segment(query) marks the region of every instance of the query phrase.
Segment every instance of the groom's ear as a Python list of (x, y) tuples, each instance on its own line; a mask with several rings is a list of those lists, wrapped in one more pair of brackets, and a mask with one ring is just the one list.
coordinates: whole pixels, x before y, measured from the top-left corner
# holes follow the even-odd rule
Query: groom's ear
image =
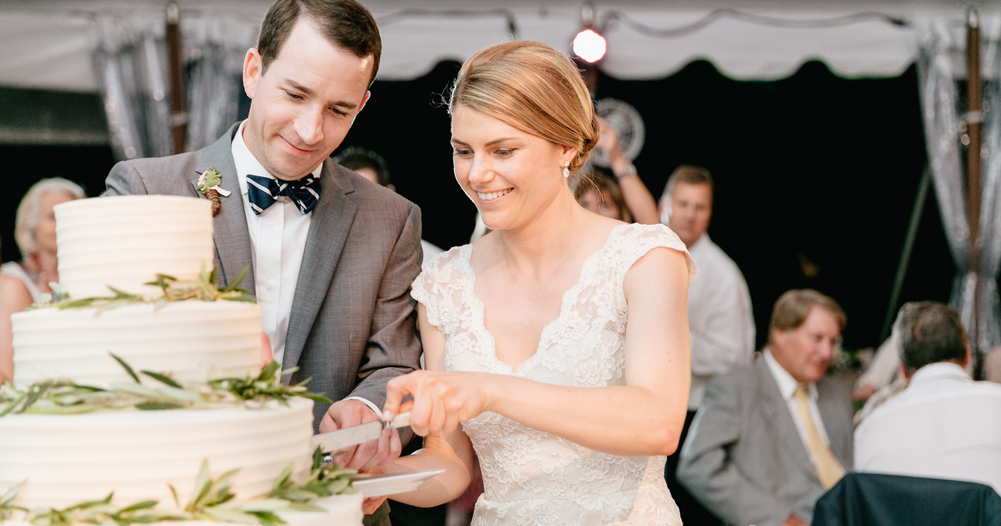
[(250, 48), (246, 55), (243, 70), (243, 82), (246, 95), (251, 99), (253, 99), (256, 87), (263, 72), (263, 68), (262, 59), (256, 48)]

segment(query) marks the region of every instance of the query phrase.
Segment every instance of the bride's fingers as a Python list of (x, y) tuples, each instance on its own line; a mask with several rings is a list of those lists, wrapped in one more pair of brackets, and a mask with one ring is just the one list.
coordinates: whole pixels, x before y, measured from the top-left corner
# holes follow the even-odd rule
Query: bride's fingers
[(414, 398), (411, 410), (410, 425), (414, 433), (425, 437), (428, 433), (428, 426), (433, 408), (433, 402), (427, 390), (425, 383), (421, 382), (413, 394)]
[(435, 388), (431, 389), (432, 393), (431, 399), (433, 408), (428, 425), (428, 429), (429, 433), (434, 432), (438, 432), (442, 430), (448, 416), (443, 398), (443, 391), (439, 386), (435, 386)]
[(403, 399), (406, 395), (414, 394), (421, 383), (422, 371), (416, 371), (409, 374), (392, 378), (387, 384), (387, 392), (386, 401), (384, 405), (383, 420), (388, 421), (395, 417), (401, 411), (400, 407)]

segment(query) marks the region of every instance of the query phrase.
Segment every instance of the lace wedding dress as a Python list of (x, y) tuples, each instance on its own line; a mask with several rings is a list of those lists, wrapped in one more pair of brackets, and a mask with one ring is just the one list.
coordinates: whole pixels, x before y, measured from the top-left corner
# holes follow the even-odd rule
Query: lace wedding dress
[[(517, 376), (544, 383), (580, 387), (624, 386), (625, 337), (628, 313), (622, 285), (627, 272), (639, 258), (655, 247), (667, 247), (687, 253), (685, 246), (673, 232), (661, 225), (619, 225), (612, 230), (604, 246), (584, 261), (578, 282), (563, 295), (559, 317), (544, 327), (536, 353), (514, 369), (496, 358), (493, 338), (484, 325), (484, 305), (474, 294), (475, 274), (469, 263), (472, 245), (454, 248), (432, 260), (414, 283), (412, 296), (426, 307), (429, 322), (439, 328), (447, 338), (445, 360), (446, 370), (477, 371)], [(665, 457), (624, 457), (596, 452), (551, 434), (533, 429), (490, 411), (462, 424), (479, 458), (485, 491), (476, 504), (472, 525), (647, 525), (666, 526), (681, 525), (681, 519), (664, 480)], [(693, 278), (697, 268), (689, 256), (689, 272)]]

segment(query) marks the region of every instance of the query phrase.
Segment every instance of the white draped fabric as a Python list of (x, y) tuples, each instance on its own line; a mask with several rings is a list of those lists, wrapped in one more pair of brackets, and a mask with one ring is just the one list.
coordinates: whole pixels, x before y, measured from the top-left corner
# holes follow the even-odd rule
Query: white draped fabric
[(970, 337), (980, 352), (986, 352), (993, 346), (1001, 344), (1001, 310), (997, 282), (1001, 261), (1001, 125), (1001, 90), (996, 75), (1001, 69), (999, 42), (1001, 35), (1001, 17), (994, 16), (981, 19), (983, 61), (982, 67), (988, 80), (985, 84), (983, 122), (981, 218), (979, 222), (981, 266), (979, 275), (971, 269), (970, 232), (966, 202), (965, 152), (960, 140), (967, 121), (975, 116), (967, 115), (965, 99), (957, 82), (965, 79), (965, 29), (945, 20), (932, 21), (922, 27), (920, 33), (920, 57), (918, 62), (921, 96), (929, 161), (944, 229), (957, 270), (950, 302), (961, 314), (967, 327), (971, 327), (974, 311), (974, 289), (978, 308), (976, 330)]
[[(667, 3), (650, 0), (625, 0), (597, 4), (596, 20), (604, 29), (610, 51), (600, 67), (610, 75), (624, 79), (649, 79), (666, 77), (696, 59), (710, 60), (726, 75), (739, 79), (777, 79), (793, 74), (805, 60), (823, 60), (834, 72), (846, 77), (894, 77), (916, 60), (921, 20), (946, 17), (961, 22), (964, 6), (945, 0), (918, 4), (843, 2), (835, 3), (809, 0), (758, 2), (736, 12), (721, 8), (734, 4), (715, 1), (696, 3)], [(471, 0), (463, 2), (448, 0), (363, 0), (382, 25), (385, 48), (380, 79), (403, 80), (422, 76), (443, 59), (463, 60), (482, 47), (510, 38), (512, 24), (519, 38), (540, 40), (568, 52), (571, 39), (581, 27), (580, 0), (554, 0), (547, 2)], [(5, 51), (0, 57), (0, 85), (72, 91), (98, 91), (101, 83), (93, 68), (91, 56), (101, 43), (100, 17), (137, 20), (163, 27), (163, 0), (9, 0), (0, 4), (0, 43)], [(224, 39), (243, 48), (247, 32), (254, 33), (271, 0), (180, 0), (187, 53), (209, 39)], [(652, 37), (647, 30), (683, 29), (699, 21), (703, 23), (667, 38)], [(881, 14), (908, 22), (904, 27), (870, 15)], [(1001, 7), (981, 6), (985, 17), (1001, 12)], [(856, 17), (848, 24), (844, 17)]]

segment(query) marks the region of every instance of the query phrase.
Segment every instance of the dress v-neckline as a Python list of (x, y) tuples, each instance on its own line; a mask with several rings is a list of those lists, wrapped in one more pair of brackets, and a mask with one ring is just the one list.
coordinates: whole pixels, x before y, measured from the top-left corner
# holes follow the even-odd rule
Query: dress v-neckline
[(620, 224), (612, 228), (603, 244), (596, 250), (586, 257), (582, 263), (577, 280), (562, 294), (558, 316), (544, 325), (534, 353), (514, 366), (500, 360), (497, 356), (496, 339), (486, 326), (485, 319), (485, 305), (475, 292), (477, 276), (470, 262), (473, 248), (472, 244), (467, 245), (460, 259), (462, 272), (469, 282), (468, 290), (470, 301), (475, 312), (478, 324), (476, 328), (481, 331), (489, 340), (489, 349), (488, 358), (508, 374), (519, 376), (538, 360), (543, 349), (543, 345), (547, 340), (547, 334), (564, 318), (569, 300), (578, 290), (584, 281), (586, 271), (600, 255), (604, 253), (619, 230), (629, 226), (629, 224)]

